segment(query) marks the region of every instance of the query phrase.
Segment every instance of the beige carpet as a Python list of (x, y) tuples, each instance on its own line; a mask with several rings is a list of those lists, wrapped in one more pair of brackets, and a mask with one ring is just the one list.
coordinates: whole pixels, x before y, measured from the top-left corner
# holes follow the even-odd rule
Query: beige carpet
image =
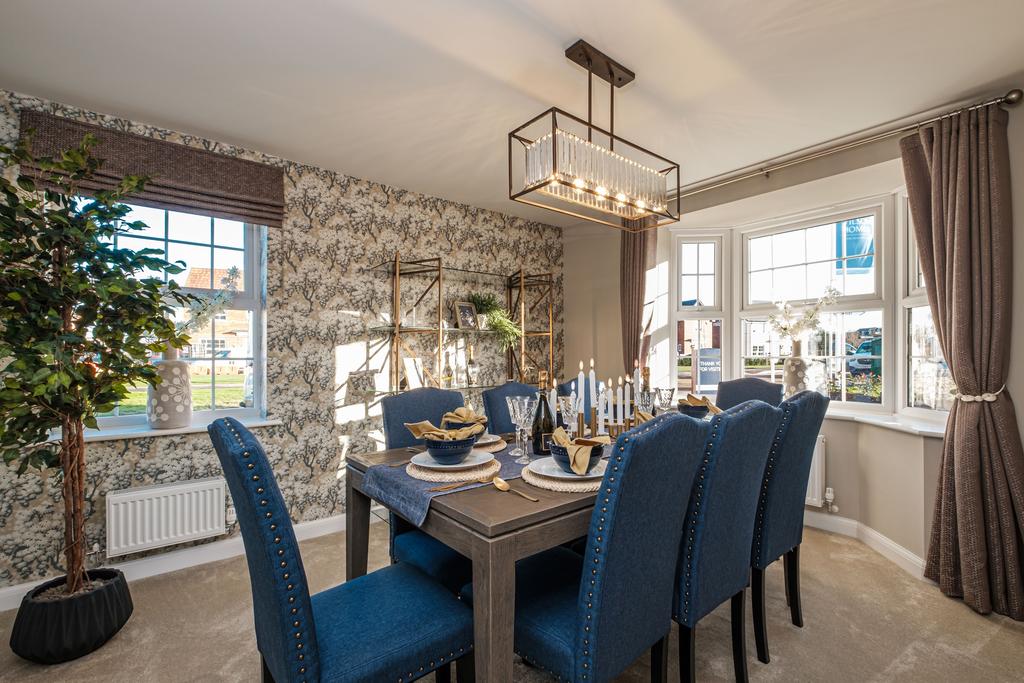
[[(1024, 670), (1024, 624), (1000, 617), (980, 617), (956, 601), (944, 598), (933, 585), (914, 579), (856, 540), (808, 529), (802, 551), (805, 628), (799, 630), (789, 624), (780, 566), (772, 566), (768, 576), (771, 665), (757, 663), (748, 615), (748, 656), (751, 680), (808, 681), (1020, 681)], [(259, 668), (252, 623), (251, 600), (245, 561), (241, 557), (132, 583), (135, 614), (120, 634), (98, 651), (72, 663), (46, 668), (20, 660), (4, 645), (0, 651), (0, 681), (146, 681), (258, 681)], [(702, 620), (697, 633), (698, 678), (703, 681), (733, 680), (727, 605)], [(344, 571), (344, 536), (335, 534), (302, 543), (303, 558), (313, 590), (320, 590), (341, 581)], [(370, 564), (376, 568), (387, 562), (387, 526), (382, 523), (371, 526)], [(649, 664), (644, 656), (620, 678), (624, 681), (649, 681)], [(545, 681), (547, 677), (517, 662), (516, 681)], [(0, 639), (7, 644), (14, 611), (0, 614)], [(670, 656), (674, 681), (677, 653), (674, 639)]]

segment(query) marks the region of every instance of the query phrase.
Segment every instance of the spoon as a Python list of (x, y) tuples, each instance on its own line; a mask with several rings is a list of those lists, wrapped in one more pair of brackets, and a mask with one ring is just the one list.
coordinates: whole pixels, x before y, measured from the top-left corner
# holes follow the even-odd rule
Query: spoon
[(524, 498), (533, 502), (539, 502), (539, 499), (531, 496), (511, 487), (506, 481), (498, 476), (495, 476), (492, 481), (493, 485), (499, 490), (505, 492), (512, 492)]

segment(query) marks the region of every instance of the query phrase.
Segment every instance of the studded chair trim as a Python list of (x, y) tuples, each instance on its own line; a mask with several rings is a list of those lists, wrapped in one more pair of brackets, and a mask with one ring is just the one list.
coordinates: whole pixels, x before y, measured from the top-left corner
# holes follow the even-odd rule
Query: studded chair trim
[(787, 433), (792, 422), (791, 417), (794, 408), (792, 402), (786, 401), (780, 407), (782, 411), (782, 418), (774, 436), (769, 452), (759, 496), (757, 516), (756, 520), (752, 553), (754, 558), (760, 557), (764, 529), (764, 525), (769, 488), (773, 480), (773, 476), (779, 451), (786, 438)]
[(307, 581), (289, 515), (264, 450), (257, 439), (234, 418), (220, 418), (209, 425), (208, 431), (222, 465), (241, 528), (252, 587), (254, 612), (258, 648), (277, 683), (319, 680), (319, 653)]

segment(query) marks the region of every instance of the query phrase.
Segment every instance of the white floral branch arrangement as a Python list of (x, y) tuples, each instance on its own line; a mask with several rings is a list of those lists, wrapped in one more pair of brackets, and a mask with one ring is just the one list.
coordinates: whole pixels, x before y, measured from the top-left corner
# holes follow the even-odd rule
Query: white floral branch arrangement
[(189, 303), (187, 318), (176, 323), (176, 327), (180, 332), (184, 332), (201, 329), (210, 323), (213, 318), (227, 308), (233, 300), (238, 288), (238, 284), (241, 274), (237, 267), (231, 267), (220, 281), (221, 289), (211, 296), (199, 296)]
[(780, 336), (795, 341), (805, 332), (813, 331), (820, 328), (820, 315), (823, 307), (834, 304), (840, 294), (838, 290), (830, 285), (825, 291), (822, 297), (813, 305), (797, 310), (789, 302), (783, 301), (775, 303), (779, 311), (768, 316), (768, 322), (774, 332)]

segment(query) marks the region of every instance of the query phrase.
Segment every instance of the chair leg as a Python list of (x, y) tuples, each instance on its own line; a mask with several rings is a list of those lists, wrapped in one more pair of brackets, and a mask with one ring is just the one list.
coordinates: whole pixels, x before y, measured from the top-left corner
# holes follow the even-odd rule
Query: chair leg
[(668, 634), (655, 643), (651, 649), (651, 683), (668, 683)]
[(451, 683), (451, 663), (446, 663), (435, 670), (435, 679), (436, 683)]
[(681, 683), (695, 683), (696, 679), (695, 668), (695, 627), (692, 628), (679, 624), (679, 671)]
[(261, 678), (263, 683), (274, 683), (273, 677), (267, 666), (265, 659), (261, 656), (260, 658), (262, 675)]
[(789, 603), (792, 623), (796, 626), (802, 628), (803, 624), (800, 593), (800, 571), (799, 566), (800, 546), (798, 545), (788, 552), (785, 557), (787, 561), (785, 564), (785, 581), (787, 586), (789, 597)]
[(765, 571), (762, 569), (752, 568), (752, 605), (753, 623), (757, 656), (759, 661), (766, 664), (770, 662), (770, 658), (767, 639), (766, 624)]
[(456, 679), (457, 683), (475, 683), (475, 660), (473, 652), (471, 651), (456, 661)]
[(788, 552), (783, 555), (783, 560), (784, 574), (786, 578), (784, 582), (786, 605), (790, 607), (790, 587), (788, 577), (790, 572), (789, 565), (789, 555)]
[(745, 632), (745, 588), (732, 596), (731, 603), (732, 643), (735, 678), (738, 683), (747, 683), (748, 677)]

